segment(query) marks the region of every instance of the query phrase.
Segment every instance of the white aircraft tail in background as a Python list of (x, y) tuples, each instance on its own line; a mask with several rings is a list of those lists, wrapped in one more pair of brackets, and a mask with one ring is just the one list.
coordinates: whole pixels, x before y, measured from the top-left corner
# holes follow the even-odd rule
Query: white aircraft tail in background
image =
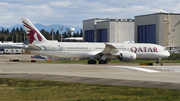
[(130, 43), (134, 43), (133, 39), (134, 37), (134, 30), (132, 30), (131, 39), (130, 38)]
[[(137, 59), (155, 59), (162, 58), (170, 56), (170, 53), (163, 47), (159, 45), (154, 44), (140, 43), (128, 43), (130, 44), (124, 43), (93, 43), (73, 42), (51, 42), (46, 39), (37, 29), (28, 19), (21, 18), (24, 25), (26, 32), (28, 36), (29, 42), (30, 43), (26, 49), (27, 50), (37, 53), (56, 57), (67, 58), (84, 58), (89, 59), (87, 64), (96, 64), (97, 60), (99, 61), (99, 64), (107, 64), (111, 59), (116, 58), (117, 58), (121, 61), (133, 61)], [(158, 59), (156, 63), (159, 63)]]

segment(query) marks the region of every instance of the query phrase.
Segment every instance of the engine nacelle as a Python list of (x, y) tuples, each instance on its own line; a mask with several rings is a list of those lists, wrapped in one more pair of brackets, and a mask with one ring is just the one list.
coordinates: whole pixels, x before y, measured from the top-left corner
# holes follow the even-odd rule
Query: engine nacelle
[(133, 52), (122, 52), (124, 53), (119, 53), (121, 54), (116, 57), (119, 59), (119, 60), (128, 62), (131, 61), (135, 61), (136, 59), (136, 54)]

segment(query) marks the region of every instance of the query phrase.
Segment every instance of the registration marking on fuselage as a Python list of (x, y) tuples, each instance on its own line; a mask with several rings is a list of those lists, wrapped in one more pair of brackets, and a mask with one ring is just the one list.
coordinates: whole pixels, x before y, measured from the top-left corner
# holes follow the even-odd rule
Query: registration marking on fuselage
[(148, 69), (135, 67), (121, 66), (107, 66), (109, 67), (122, 68), (131, 69), (145, 72), (152, 73), (159, 73), (161, 71), (159, 71)]

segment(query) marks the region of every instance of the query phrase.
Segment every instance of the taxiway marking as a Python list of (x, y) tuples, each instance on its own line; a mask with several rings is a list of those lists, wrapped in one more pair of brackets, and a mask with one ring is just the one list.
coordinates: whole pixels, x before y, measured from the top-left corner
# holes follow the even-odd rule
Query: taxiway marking
[(120, 68), (124, 68), (131, 69), (141, 71), (151, 73), (157, 73), (161, 71), (157, 71), (143, 68), (133, 67), (121, 66), (107, 66), (110, 67)]

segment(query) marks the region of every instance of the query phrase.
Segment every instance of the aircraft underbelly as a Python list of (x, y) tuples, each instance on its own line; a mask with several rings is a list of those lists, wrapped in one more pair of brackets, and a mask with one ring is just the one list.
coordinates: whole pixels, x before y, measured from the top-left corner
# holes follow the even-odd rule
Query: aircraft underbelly
[(56, 57), (67, 58), (85, 58), (85, 55), (88, 53), (85, 51), (34, 51), (35, 53), (39, 53), (45, 55)]
[(154, 53), (150, 52), (145, 52), (147, 53), (143, 52), (136, 53), (137, 56), (135, 57), (138, 59), (151, 59), (160, 58), (164, 58), (164, 54), (161, 52), (156, 52), (158, 53), (152, 52)]

